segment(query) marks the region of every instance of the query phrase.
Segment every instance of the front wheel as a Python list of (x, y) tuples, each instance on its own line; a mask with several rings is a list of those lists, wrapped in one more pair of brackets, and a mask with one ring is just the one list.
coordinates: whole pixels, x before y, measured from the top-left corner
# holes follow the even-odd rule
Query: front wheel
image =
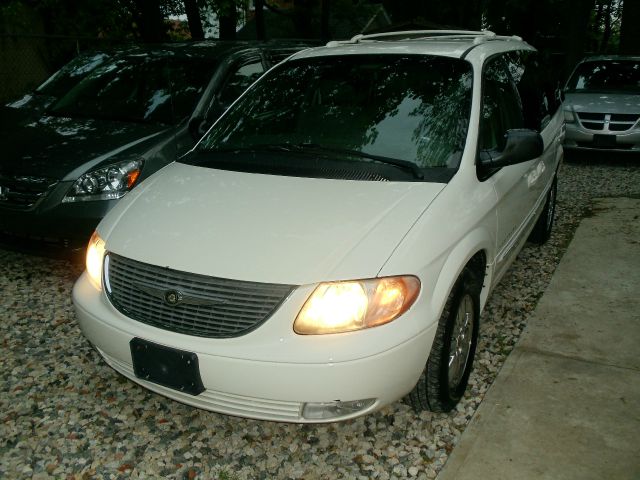
[(555, 177), (547, 195), (544, 209), (537, 221), (528, 239), (531, 242), (540, 245), (544, 244), (549, 239), (552, 230), (556, 207), (557, 180)]
[(479, 289), (475, 280), (475, 276), (471, 270), (465, 269), (455, 285), (445, 305), (426, 366), (418, 382), (408, 397), (408, 402), (416, 411), (429, 410), (436, 412), (447, 412), (453, 409), (460, 400), (466, 389), (473, 362), (477, 344), (479, 321)]

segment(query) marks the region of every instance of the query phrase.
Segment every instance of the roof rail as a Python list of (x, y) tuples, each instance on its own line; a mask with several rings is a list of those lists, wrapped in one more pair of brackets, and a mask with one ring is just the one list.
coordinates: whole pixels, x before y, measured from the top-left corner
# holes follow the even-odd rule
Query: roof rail
[(436, 39), (473, 39), (475, 44), (481, 43), (485, 41), (497, 39), (504, 40), (513, 40), (522, 41), (522, 37), (512, 36), (500, 36), (488, 30), (479, 31), (457, 30), (412, 30), (410, 31), (400, 31), (371, 34), (367, 35), (359, 34), (346, 41), (340, 42), (330, 42), (343, 44), (348, 43), (358, 43), (364, 40), (369, 40), (373, 41), (378, 40), (382, 41), (399, 40), (413, 40)]

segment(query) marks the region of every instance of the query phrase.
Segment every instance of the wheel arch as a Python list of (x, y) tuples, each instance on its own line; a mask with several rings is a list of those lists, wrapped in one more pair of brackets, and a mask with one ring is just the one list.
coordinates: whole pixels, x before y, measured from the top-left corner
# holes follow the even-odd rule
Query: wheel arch
[(480, 229), (470, 234), (451, 251), (444, 263), (431, 297), (433, 308), (438, 308), (434, 313), (434, 318), (440, 318), (446, 301), (463, 271), (468, 267), (477, 274), (481, 312), (488, 297), (490, 289), (492, 272), (490, 259), (492, 250), (491, 238), (487, 231)]

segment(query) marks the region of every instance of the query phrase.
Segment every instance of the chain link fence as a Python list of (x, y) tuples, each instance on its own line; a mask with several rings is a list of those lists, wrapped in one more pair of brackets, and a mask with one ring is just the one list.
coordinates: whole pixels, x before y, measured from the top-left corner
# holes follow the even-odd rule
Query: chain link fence
[(0, 104), (16, 99), (31, 91), (39, 85), (58, 69), (77, 55), (83, 52), (112, 46), (118, 42), (112, 40), (61, 36), (41, 35), (0, 34)]

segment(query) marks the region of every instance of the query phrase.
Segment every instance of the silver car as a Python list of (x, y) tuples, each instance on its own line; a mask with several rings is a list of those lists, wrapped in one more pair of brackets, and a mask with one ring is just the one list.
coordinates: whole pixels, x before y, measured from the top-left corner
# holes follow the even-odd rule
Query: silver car
[(586, 58), (576, 66), (565, 87), (564, 115), (566, 125), (564, 149), (632, 151), (640, 152), (640, 56), (599, 56)]

